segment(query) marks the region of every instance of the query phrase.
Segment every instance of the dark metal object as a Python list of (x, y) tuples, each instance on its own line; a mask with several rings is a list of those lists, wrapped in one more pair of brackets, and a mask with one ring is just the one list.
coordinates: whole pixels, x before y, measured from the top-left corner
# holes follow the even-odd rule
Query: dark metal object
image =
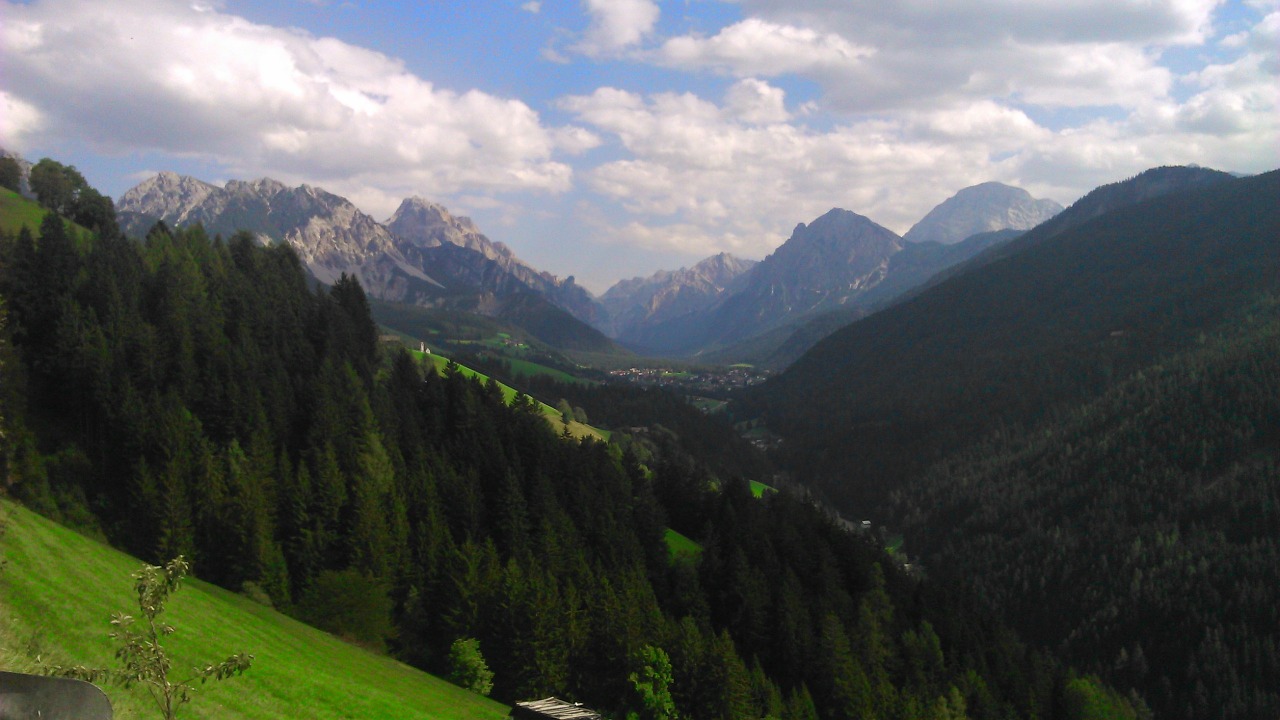
[(101, 689), (87, 682), (70, 679), (30, 675), (0, 671), (0, 720), (112, 720), (112, 708), (108, 699)]

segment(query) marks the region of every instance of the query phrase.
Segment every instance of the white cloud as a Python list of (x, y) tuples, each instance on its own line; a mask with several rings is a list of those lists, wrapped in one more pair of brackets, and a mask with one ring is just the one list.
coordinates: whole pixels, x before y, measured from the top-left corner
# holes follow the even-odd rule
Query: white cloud
[(654, 56), (663, 64), (686, 68), (709, 67), (742, 75), (775, 76), (788, 73), (806, 73), (853, 68), (861, 58), (873, 54), (871, 49), (856, 46), (835, 33), (822, 33), (812, 29), (778, 24), (755, 18), (748, 18), (709, 37), (685, 36), (668, 39)]
[(607, 55), (638, 44), (652, 31), (660, 15), (660, 9), (654, 0), (584, 0), (584, 4), (591, 18), (590, 24), (584, 36), (574, 49), (589, 56)]
[[(614, 136), (631, 157), (606, 163), (587, 173), (586, 181), (592, 190), (619, 203), (627, 212), (650, 219), (642, 223), (622, 223), (611, 232), (616, 241), (628, 240), (697, 256), (728, 250), (760, 258), (782, 241), (797, 221), (812, 219), (835, 205), (856, 211), (901, 232), (933, 206), (959, 188), (992, 178), (993, 157), (1050, 135), (1020, 112), (988, 102), (943, 111), (914, 113), (897, 120), (866, 120), (820, 132), (781, 122), (764, 125), (742, 119), (732, 92), (723, 108), (692, 95), (659, 94), (647, 97), (612, 88), (565, 100), (563, 107), (603, 133)], [(1007, 170), (998, 179), (1014, 179)]]
[(739, 119), (749, 123), (765, 124), (785, 122), (790, 118), (785, 106), (785, 93), (781, 88), (773, 87), (758, 79), (748, 78), (738, 82), (731, 87), (726, 94), (726, 109)]
[(28, 142), (42, 124), (41, 114), (38, 109), (18, 98), (4, 91), (0, 90), (0, 129), (0, 147), (13, 152), (21, 152), (28, 146)]
[(1174, 45), (1202, 43), (1211, 34), (1213, 10), (1220, 0), (1091, 0), (1065, 3), (1057, 0), (959, 0), (952, 2), (849, 3), (842, 0), (742, 0), (744, 19), (709, 36), (688, 34), (670, 38), (649, 56), (657, 64), (689, 70), (704, 69), (744, 78), (798, 75), (820, 83), (829, 107), (852, 112), (882, 111), (991, 97), (1010, 98), (1057, 106), (1133, 105), (1166, 92), (1173, 81), (1168, 71), (1158, 66), (1159, 49)]
[[(765, 124), (743, 113), (743, 96), (770, 97), (774, 89), (756, 79), (733, 86), (722, 107), (691, 94), (660, 93), (646, 96), (609, 87), (564, 100), (561, 107), (620, 147), (625, 157), (602, 164), (582, 175), (589, 189), (614, 202), (631, 217), (597, 228), (598, 239), (700, 257), (724, 250), (762, 258), (785, 239), (796, 222), (811, 220), (832, 207), (848, 208), (900, 233), (958, 189), (989, 180), (1007, 182), (1065, 203), (1106, 182), (1112, 182), (1157, 165), (1196, 163), (1247, 171), (1271, 169), (1280, 157), (1258, 157), (1259, 148), (1273, 148), (1280, 126), (1275, 78), (1259, 69), (1260, 57), (1252, 56), (1227, 66), (1208, 68), (1198, 79), (1206, 89), (1183, 107), (1166, 98), (1115, 119), (1101, 118), (1056, 131), (1034, 121), (1025, 111), (993, 99), (967, 100), (848, 121), (831, 127), (813, 128), (777, 116)], [(1204, 105), (1203, 118), (1191, 112)]]
[(318, 38), (301, 31), (258, 25), (207, 6), (155, 0), (116, 4), (46, 0), (35, 4), (4, 4), (0, 53), (6, 72), (4, 134), (55, 144), (65, 137), (85, 140), (108, 152), (158, 151), (208, 159), (224, 164), (234, 174), (268, 174), (327, 186), (336, 191), (369, 183), (434, 196), (468, 189), (495, 192), (529, 190), (559, 192), (570, 188), (572, 169), (552, 156), (559, 148), (582, 149), (591, 143), (585, 132), (545, 128), (536, 112), (525, 103), (476, 91), (453, 93), (410, 73), (399, 60), (331, 38)]
[(523, 10), (532, 14), (536, 14), (540, 12), (542, 3), (538, 0), (532, 0), (522, 4), (521, 7)]
[(1222, 142), (1232, 138), (1261, 141), (1259, 147), (1271, 147), (1270, 163), (1280, 163), (1280, 146), (1276, 145), (1275, 138), (1280, 137), (1280, 60), (1275, 51), (1280, 45), (1280, 10), (1267, 16), (1241, 39), (1238, 46), (1247, 50), (1233, 62), (1210, 65), (1186, 77), (1186, 81), (1201, 89), (1171, 114), (1179, 130), (1211, 136)]

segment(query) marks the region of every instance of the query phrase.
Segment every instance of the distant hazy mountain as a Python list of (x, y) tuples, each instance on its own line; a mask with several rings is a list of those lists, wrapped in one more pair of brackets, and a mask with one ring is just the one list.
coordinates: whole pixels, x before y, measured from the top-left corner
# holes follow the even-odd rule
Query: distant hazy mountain
[[(333, 283), (343, 272), (358, 276), (370, 295), (388, 301), (497, 314), (512, 306), (511, 300), (518, 295), (521, 319), (533, 318), (541, 305), (548, 314), (572, 325), (565, 332), (599, 335), (581, 321), (594, 319), (599, 310), (588, 293), (569, 278), (562, 280), (534, 269), (516, 258), (506, 246), (488, 240), (468, 218), (451, 216), (445, 208), (418, 198), (406, 199), (385, 226), (362, 212), (346, 199), (308, 185), (290, 188), (275, 180), (231, 181), (221, 187), (165, 171), (128, 191), (117, 204), (122, 227), (133, 236), (145, 233), (158, 219), (175, 226), (200, 222), (208, 232), (228, 235), (244, 229), (266, 241), (288, 242), (318, 281)], [(545, 328), (553, 323), (538, 321)]]
[(1235, 179), (1232, 174), (1200, 167), (1174, 166), (1154, 168), (1126, 180), (1101, 186), (1093, 190), (1064, 210), (1013, 243), (994, 246), (970, 258), (953, 264), (909, 292), (917, 293), (948, 279), (1022, 251), (1028, 246), (1040, 243), (1112, 211), (1172, 193), (1204, 188)]
[(808, 225), (800, 223), (788, 240), (769, 256), (733, 281), (722, 298), (705, 310), (642, 325), (619, 338), (642, 350), (661, 354), (692, 355), (707, 349), (734, 344), (812, 312), (838, 307), (882, 281), (890, 256), (902, 249), (899, 236), (858, 214), (835, 208)]
[(1002, 230), (978, 234), (958, 243), (943, 245), (935, 242), (905, 243), (903, 249), (890, 258), (884, 280), (857, 297), (836, 309), (803, 316), (794, 321), (717, 351), (705, 355), (706, 362), (721, 363), (746, 362), (767, 370), (783, 370), (818, 342), (838, 329), (888, 305), (928, 280), (940, 271), (963, 261), (987, 249), (1009, 241), (1023, 233), (1016, 230)]
[(1048, 220), (1063, 210), (1062, 206), (1051, 200), (1034, 198), (1025, 190), (995, 182), (989, 182), (963, 189), (933, 209), (904, 235), (903, 239), (909, 242), (936, 242), (944, 244), (956, 243), (976, 234), (1000, 230), (1028, 230)]
[(807, 225), (800, 224), (789, 239), (764, 261), (742, 273), (712, 296), (698, 294), (677, 311), (648, 313), (635, 308), (634, 298), (648, 300), (647, 291), (667, 281), (673, 272), (622, 282), (602, 299), (613, 320), (608, 329), (619, 339), (643, 351), (677, 355), (699, 355), (716, 362), (747, 361), (774, 368), (783, 367), (831, 331), (870, 312), (943, 271), (1054, 216), (1062, 208), (1052, 201), (1034, 199), (1024, 190), (993, 182), (965, 189), (933, 210), (904, 239), (856, 213), (835, 209)]
[(703, 260), (692, 267), (671, 271), (660, 271), (646, 278), (639, 277), (621, 281), (609, 289), (600, 299), (609, 319), (608, 331), (615, 336), (626, 337), (644, 325), (664, 322), (685, 315), (706, 311), (717, 303), (733, 281), (756, 265), (757, 261), (737, 258), (727, 253), (721, 253)]
[(718, 338), (721, 342), (740, 340), (778, 325), (787, 320), (820, 310), (837, 308), (866, 293), (885, 279), (891, 257), (903, 249), (901, 238), (867, 218), (847, 210), (833, 209), (808, 225), (800, 223), (786, 242), (757, 266), (745, 279), (744, 286), (723, 304), (717, 314)]

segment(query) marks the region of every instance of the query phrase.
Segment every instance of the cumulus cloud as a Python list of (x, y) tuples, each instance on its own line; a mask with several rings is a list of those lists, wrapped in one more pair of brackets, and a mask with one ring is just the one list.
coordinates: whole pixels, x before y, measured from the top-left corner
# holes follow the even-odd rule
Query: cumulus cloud
[(561, 107), (620, 146), (625, 156), (584, 173), (587, 186), (642, 222), (624, 221), (596, 230), (599, 238), (698, 257), (725, 250), (762, 258), (785, 239), (796, 222), (811, 220), (834, 206), (858, 212), (901, 234), (935, 205), (962, 188), (992, 179), (1023, 187), (1037, 195), (1068, 203), (1101, 183), (1112, 182), (1156, 165), (1199, 163), (1240, 170), (1269, 169), (1279, 158), (1257, 158), (1258, 149), (1272, 147), (1280, 132), (1276, 79), (1261, 69), (1264, 55), (1250, 55), (1228, 65), (1209, 67), (1196, 77), (1205, 89), (1182, 106), (1167, 99), (1117, 117), (1103, 117), (1072, 127), (1053, 129), (1033, 120), (1024, 110), (987, 97), (851, 120), (831, 127), (809, 127), (779, 113), (765, 119), (744, 111), (753, 99), (777, 97), (773, 110), (781, 109), (781, 94), (760, 80), (745, 81), (732, 87), (721, 105), (688, 93), (639, 94), (611, 87), (564, 100)]
[(702, 69), (744, 77), (803, 76), (822, 85), (829, 107), (852, 112), (882, 111), (994, 96), (1062, 106), (1134, 105), (1135, 99), (1166, 93), (1173, 79), (1157, 64), (1161, 47), (1203, 43), (1211, 31), (1213, 10), (1220, 0), (1095, 0), (1067, 3), (1044, 0), (959, 0), (952, 2), (849, 3), (838, 0), (742, 0), (745, 18), (712, 35), (688, 34), (670, 38), (650, 55), (655, 63), (689, 70)]
[(746, 122), (761, 124), (785, 122), (791, 117), (785, 106), (785, 93), (781, 88), (773, 87), (758, 79), (748, 78), (738, 82), (729, 89), (726, 95), (726, 109), (738, 118)]
[(35, 107), (0, 89), (0, 116), (4, 117), (0, 124), (0, 146), (10, 151), (23, 151), (30, 139), (41, 125), (41, 114)]
[[(761, 257), (779, 244), (797, 221), (812, 219), (834, 206), (850, 208), (900, 232), (960, 187), (991, 179), (1016, 180), (1013, 167), (1000, 171), (991, 158), (1048, 138), (1049, 133), (1018, 111), (987, 102), (961, 108), (909, 114), (896, 120), (866, 120), (819, 132), (782, 121), (763, 123), (742, 116), (736, 91), (729, 92), (723, 107), (690, 94), (642, 95), (607, 87), (590, 95), (570, 97), (562, 105), (581, 121), (616, 139), (631, 157), (606, 163), (590, 171), (585, 180), (593, 191), (612, 199), (632, 214), (652, 218), (642, 226), (627, 222), (613, 229), (613, 239), (699, 255), (725, 250)], [(769, 96), (769, 86), (757, 81), (734, 89)]]
[(267, 173), (342, 189), (369, 183), (434, 195), (462, 190), (561, 192), (571, 185), (571, 168), (553, 157), (557, 150), (589, 147), (589, 132), (548, 128), (526, 103), (477, 91), (451, 92), (407, 71), (402, 62), (377, 52), (295, 30), (258, 25), (210, 6), (158, 0), (113, 4), (47, 0), (34, 4), (6, 4), (0, 36), (0, 57), (5, 67), (5, 133), (22, 141), (79, 138), (110, 152), (157, 151), (215, 160), (234, 173)]
[(748, 18), (722, 30), (712, 37), (683, 36), (668, 39), (654, 55), (663, 64), (686, 68), (709, 67), (738, 74), (775, 76), (790, 73), (812, 73), (856, 68), (859, 60), (873, 53), (871, 49), (854, 45), (837, 34), (820, 32), (813, 29), (779, 24), (756, 18)]
[(637, 44), (652, 31), (660, 15), (660, 9), (654, 0), (583, 0), (591, 19), (590, 25), (581, 41), (575, 49), (589, 56), (607, 55)]

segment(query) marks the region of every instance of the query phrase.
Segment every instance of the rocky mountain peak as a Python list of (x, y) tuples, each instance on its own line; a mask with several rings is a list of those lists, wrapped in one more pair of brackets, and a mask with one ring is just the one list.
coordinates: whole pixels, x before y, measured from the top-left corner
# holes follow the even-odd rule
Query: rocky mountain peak
[(765, 261), (766, 266), (788, 267), (791, 274), (797, 262), (815, 269), (832, 269), (831, 264), (847, 265), (872, 256), (888, 256), (899, 248), (897, 235), (859, 214), (838, 208), (834, 208), (807, 225), (803, 223), (798, 224), (791, 237)]
[(191, 213), (209, 198), (223, 189), (190, 176), (179, 175), (169, 171), (162, 171), (126, 192), (117, 204), (118, 210), (138, 213), (159, 218), (169, 219), (174, 225), (185, 222)]
[(392, 234), (403, 241), (422, 248), (434, 247), (446, 243), (467, 247), (495, 260), (502, 259), (515, 260), (514, 256), (505, 245), (491, 241), (482, 234), (470, 218), (463, 216), (454, 216), (442, 205), (415, 196), (405, 199), (385, 224)]
[[(240, 183), (247, 189), (265, 198), (269, 198), (287, 190), (287, 186), (283, 183), (271, 178), (264, 177), (253, 181), (245, 183)], [(227, 187), (230, 188), (230, 182)]]
[(727, 252), (722, 252), (705, 259), (693, 266), (692, 271), (702, 276), (711, 277), (728, 276), (723, 278), (726, 282), (757, 263), (755, 261), (738, 258)]
[(1008, 229), (1027, 230), (1048, 220), (1063, 210), (1062, 206), (1051, 200), (1034, 198), (1026, 190), (996, 182), (988, 182), (963, 189), (933, 209), (904, 235), (903, 239), (909, 242), (937, 242), (945, 244), (956, 243), (979, 233)]

